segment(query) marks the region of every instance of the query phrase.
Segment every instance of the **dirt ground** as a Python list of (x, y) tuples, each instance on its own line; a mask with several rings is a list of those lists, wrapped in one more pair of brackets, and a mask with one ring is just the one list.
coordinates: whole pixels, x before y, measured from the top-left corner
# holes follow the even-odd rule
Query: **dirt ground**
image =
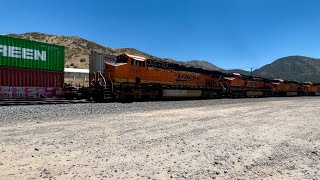
[(205, 106), (164, 109), (142, 112), (144, 111), (133, 112), (82, 116), (78, 118), (67, 118), (63, 121), (53, 119), (49, 121), (26, 121), (0, 125), (0, 179), (136, 179), (281, 179), (319, 179), (320, 175), (320, 98), (286, 98), (282, 100), (238, 103), (214, 105), (216, 100), (212, 100), (212, 105), (205, 104)]

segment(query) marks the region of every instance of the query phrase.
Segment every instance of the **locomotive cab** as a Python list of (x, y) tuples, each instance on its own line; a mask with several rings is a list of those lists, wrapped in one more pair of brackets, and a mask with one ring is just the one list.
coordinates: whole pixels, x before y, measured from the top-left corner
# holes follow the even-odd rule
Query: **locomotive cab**
[(299, 82), (293, 81), (285, 81), (281, 79), (273, 79), (272, 82), (273, 91), (273, 95), (278, 96), (297, 96), (301, 90), (301, 88)]
[(237, 73), (229, 73), (225, 75), (224, 78), (225, 82), (227, 82), (229, 86), (243, 86), (245, 85), (245, 81), (243, 80), (243, 76), (241, 74)]
[(229, 89), (229, 96), (232, 97), (262, 97), (271, 96), (272, 89), (270, 83), (267, 79), (262, 79), (264, 78), (250, 76), (242, 75), (238, 73), (227, 73), (224, 77), (223, 79), (224, 83), (228, 85)]
[(312, 83), (313, 82), (303, 82), (301, 88), (301, 95), (306, 95), (313, 96), (319, 93), (316, 92), (318, 91), (318, 87), (317, 85)]

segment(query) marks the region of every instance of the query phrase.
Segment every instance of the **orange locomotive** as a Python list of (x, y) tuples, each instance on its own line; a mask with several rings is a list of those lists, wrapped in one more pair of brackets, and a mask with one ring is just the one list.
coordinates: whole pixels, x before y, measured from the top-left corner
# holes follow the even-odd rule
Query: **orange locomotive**
[(220, 96), (222, 90), (219, 79), (221, 79), (223, 73), (214, 71), (209, 71), (197, 68), (183, 66), (175, 63), (166, 62), (159, 60), (155, 60), (147, 59), (143, 57), (124, 54), (117, 56), (113, 56), (95, 53), (90, 56), (90, 85), (92, 89), (95, 100), (118, 99), (147, 99), (170, 98), (193, 98), (197, 97), (210, 98)]
[(273, 92), (273, 96), (296, 96), (300, 95), (301, 90), (301, 86), (298, 82), (294, 81), (285, 81), (281, 79), (273, 79), (272, 82)]
[(233, 97), (262, 97), (271, 96), (272, 94), (272, 90), (271, 83), (269, 80), (258, 77), (255, 77), (242, 75), (238, 73), (229, 73), (225, 75), (224, 75), (223, 79), (224, 83), (221, 84), (228, 89), (228, 96)]
[(301, 91), (300, 95), (313, 96), (318, 95), (316, 96), (320, 95), (320, 86), (319, 84), (315, 84), (311, 82), (303, 82), (305, 83), (301, 83)]
[(279, 79), (272, 80), (263, 78), (243, 75), (236, 73), (224, 73), (216, 71), (205, 70), (198, 68), (188, 67), (175, 63), (167, 62), (160, 60), (147, 59), (143, 57), (125, 54), (115, 56), (96, 53), (90, 54), (90, 75), (89, 73), (90, 82), (89, 95), (97, 101), (116, 100), (127, 100), (177, 98), (201, 98), (230, 97), (257, 97), (280, 96), (320, 95), (320, 84), (300, 83), (293, 81), (286, 81)]

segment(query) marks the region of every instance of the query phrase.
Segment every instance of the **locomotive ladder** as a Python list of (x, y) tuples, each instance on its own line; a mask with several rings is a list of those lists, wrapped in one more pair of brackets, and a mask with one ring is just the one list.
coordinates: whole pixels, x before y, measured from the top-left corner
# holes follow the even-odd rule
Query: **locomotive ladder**
[(110, 78), (110, 71), (109, 74), (110, 83), (107, 83), (105, 78), (101, 72), (99, 71), (98, 73), (100, 77), (99, 80), (100, 82), (102, 78), (102, 83), (100, 84), (103, 88), (102, 94), (103, 96), (103, 100), (109, 100), (113, 99), (113, 84)]
[(220, 82), (220, 85), (223, 89), (223, 91), (229, 91), (229, 87), (228, 84), (224, 82)]
[(112, 85), (108, 84), (106, 84), (104, 89), (103, 92), (104, 98), (105, 100), (109, 100), (113, 99), (112, 89)]

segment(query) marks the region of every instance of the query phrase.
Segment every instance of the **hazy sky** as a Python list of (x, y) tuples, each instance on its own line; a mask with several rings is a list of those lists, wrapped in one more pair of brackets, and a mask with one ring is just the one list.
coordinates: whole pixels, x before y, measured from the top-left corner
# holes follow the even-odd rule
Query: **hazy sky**
[(247, 70), (251, 67), (258, 68), (263, 65), (270, 63), (280, 57), (294, 55), (301, 55), (320, 58), (320, 0), (314, 0), (112, 0), (92, 0), (88, 1), (74, 0), (50, 0), (46, 1), (40, 0), (0, 0), (1, 17), (0, 34), (15, 33), (35, 32), (82, 37), (112, 48), (125, 47), (131, 47), (159, 57), (166, 57), (182, 61), (195, 60), (206, 60), (220, 67), (228, 69), (233, 68), (241, 68)]

